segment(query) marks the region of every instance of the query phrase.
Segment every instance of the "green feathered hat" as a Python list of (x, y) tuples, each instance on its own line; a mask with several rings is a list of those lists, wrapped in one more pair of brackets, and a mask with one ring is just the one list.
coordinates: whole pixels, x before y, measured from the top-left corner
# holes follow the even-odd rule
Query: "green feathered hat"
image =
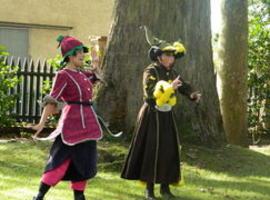
[(63, 59), (61, 63), (62, 66), (67, 60), (68, 56), (71, 56), (76, 54), (76, 51), (83, 50), (84, 53), (86, 53), (90, 50), (85, 46), (84, 46), (82, 42), (81, 42), (75, 38), (70, 36), (65, 36), (59, 35), (61, 36), (58, 36), (57, 40), (59, 43), (58, 47), (61, 47), (61, 51)]

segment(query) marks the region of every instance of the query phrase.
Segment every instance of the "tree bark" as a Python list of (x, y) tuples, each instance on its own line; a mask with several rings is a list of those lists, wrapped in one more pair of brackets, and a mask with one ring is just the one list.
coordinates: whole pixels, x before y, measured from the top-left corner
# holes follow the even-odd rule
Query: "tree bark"
[(109, 38), (109, 42), (102, 66), (105, 78), (108, 82), (107, 86), (100, 86), (97, 98), (98, 109), (109, 122), (113, 128), (126, 130), (129, 134), (134, 127), (137, 114), (142, 103), (142, 79), (143, 69), (151, 63), (148, 57), (148, 51), (149, 47), (146, 41), (144, 33), (139, 27), (145, 24), (158, 38), (170, 41), (174, 41), (181, 38), (187, 50), (187, 54), (184, 58), (177, 62), (175, 68), (185, 80), (189, 81), (196, 88), (203, 93), (202, 102), (198, 105), (180, 96), (180, 105), (175, 108), (177, 115), (177, 121), (181, 133), (190, 133), (200, 137), (202, 141), (207, 143), (211, 141), (217, 142), (224, 141), (224, 134), (220, 112), (212, 59), (211, 33), (210, 16), (210, 4), (209, 0), (131, 0), (117, 0), (115, 6), (114, 19)]
[(217, 65), (219, 92), (221, 106), (221, 110), (223, 118), (224, 126), (227, 137), (229, 143), (238, 145), (247, 146), (247, 65), (248, 31), (247, 6), (247, 0), (221, 0), (222, 27), (220, 31), (220, 35), (218, 43), (218, 58), (219, 60)]

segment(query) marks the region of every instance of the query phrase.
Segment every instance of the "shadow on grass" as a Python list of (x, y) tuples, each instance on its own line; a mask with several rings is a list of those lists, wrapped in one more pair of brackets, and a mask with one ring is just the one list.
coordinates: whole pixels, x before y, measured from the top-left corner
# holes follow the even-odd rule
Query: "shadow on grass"
[(222, 191), (225, 189), (229, 191), (237, 190), (237, 191), (241, 192), (245, 191), (263, 195), (269, 197), (270, 197), (270, 181), (263, 181), (259, 178), (250, 178), (243, 180), (236, 181), (232, 180), (216, 180), (205, 177), (202, 178), (189, 176), (189, 182), (199, 188), (202, 188), (211, 193), (216, 193), (218, 194), (217, 190)]
[[(144, 194), (145, 188), (145, 186), (141, 184), (137, 181), (133, 181), (121, 179), (118, 174), (112, 172), (113, 176), (109, 177), (107, 176), (102, 173), (96, 177), (92, 182), (93, 186), (92, 186), (94, 189), (94, 185), (102, 185), (102, 187), (98, 189), (95, 189), (91, 191), (91, 184), (88, 192), (93, 194), (88, 197), (92, 197), (92, 199), (99, 200), (99, 195), (98, 195), (102, 190), (102, 196), (104, 200), (114, 199), (121, 200), (121, 199), (126, 200), (126, 199), (131, 200), (145, 200)], [(180, 195), (175, 198), (175, 200), (184, 200), (182, 199), (189, 200), (200, 200), (197, 198), (189, 196), (191, 195), (179, 193), (179, 188), (175, 189), (175, 188), (172, 190), (176, 190), (178, 195)], [(159, 185), (156, 185), (155, 190), (156, 195), (158, 200), (162, 200), (162, 199), (159, 194)]]
[(0, 172), (3, 174), (11, 174), (15, 175), (18, 174), (22, 174), (26, 176), (35, 176), (41, 173), (46, 162), (48, 149), (49, 143), (37, 143), (30, 141), (22, 142), (18, 141), (16, 142), (12, 142), (4, 144), (0, 144)]
[[(232, 146), (223, 147), (216, 149), (194, 146), (187, 146), (183, 149), (182, 156), (182, 160), (195, 169), (188, 170), (187, 179), (188, 187), (181, 189), (177, 188), (172, 190), (180, 197), (175, 199), (196, 200), (203, 200), (208, 199), (209, 195), (214, 199), (220, 199), (237, 200), (240, 193), (239, 199), (256, 199), (256, 194), (264, 196), (270, 196), (270, 157), (264, 154), (244, 148)], [(35, 143), (31, 141), (25, 142), (15, 142), (4, 144), (0, 144), (0, 176), (2, 176), (2, 182), (11, 186), (3, 186), (4, 189), (20, 188), (22, 184), (31, 191), (36, 191), (38, 186), (38, 182), (46, 161), (51, 143)], [(100, 169), (97, 177), (90, 181), (86, 194), (89, 199), (102, 200), (139, 200), (144, 199), (144, 187), (137, 182), (120, 179), (120, 171), (124, 157), (127, 151), (127, 148), (118, 144), (100, 143), (99, 151), (100, 157), (99, 169)], [(56, 194), (61, 198), (59, 195), (67, 190), (66, 186), (60, 185), (49, 195), (49, 200)], [(201, 176), (199, 169), (217, 173), (208, 177), (207, 172)], [(227, 175), (231, 176), (228, 180), (216, 177), (220, 172), (222, 177)], [(237, 191), (237, 193), (228, 193), (232, 196), (226, 196), (227, 190)], [(201, 188), (206, 188), (207, 192), (203, 193), (198, 190)], [(253, 193), (253, 197), (248, 198), (249, 192)], [(248, 191), (246, 195), (244, 191)], [(68, 196), (72, 196), (71, 192)], [(159, 191), (157, 186), (156, 191)]]
[(227, 146), (217, 149), (213, 149), (202, 147), (193, 146), (185, 148), (182, 154), (182, 160), (192, 166), (196, 167), (200, 169), (205, 169), (214, 172), (219, 173), (223, 173), (232, 176), (240, 177), (251, 176), (270, 177), (270, 156), (248, 149), (235, 146)]

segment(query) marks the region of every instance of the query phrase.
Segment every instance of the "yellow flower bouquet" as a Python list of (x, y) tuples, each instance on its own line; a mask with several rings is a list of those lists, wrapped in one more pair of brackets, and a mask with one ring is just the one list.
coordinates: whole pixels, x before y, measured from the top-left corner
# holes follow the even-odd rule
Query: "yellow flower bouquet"
[(175, 93), (175, 91), (169, 82), (162, 80), (160, 81), (158, 81), (155, 87), (153, 95), (155, 97), (156, 105), (156, 109), (160, 110), (158, 111), (166, 112), (170, 111), (177, 101)]

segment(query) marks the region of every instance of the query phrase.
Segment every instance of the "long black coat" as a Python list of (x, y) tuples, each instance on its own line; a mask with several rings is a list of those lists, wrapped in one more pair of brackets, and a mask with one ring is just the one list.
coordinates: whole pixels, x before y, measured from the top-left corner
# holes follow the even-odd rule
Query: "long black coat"
[[(181, 178), (180, 176), (179, 137), (173, 111), (163, 112), (156, 110), (155, 105), (155, 101), (153, 95), (154, 87), (159, 80), (172, 81), (179, 75), (173, 70), (166, 70), (163, 66), (153, 63), (144, 70), (143, 79), (144, 100), (145, 102), (141, 108), (138, 115), (136, 124), (135, 133), (132, 140), (128, 155), (125, 162), (121, 175), (122, 178), (133, 180), (140, 180), (145, 182), (162, 183), (177, 183)], [(183, 84), (179, 89), (179, 92), (190, 98), (190, 95), (193, 91), (190, 85), (182, 80)]]

